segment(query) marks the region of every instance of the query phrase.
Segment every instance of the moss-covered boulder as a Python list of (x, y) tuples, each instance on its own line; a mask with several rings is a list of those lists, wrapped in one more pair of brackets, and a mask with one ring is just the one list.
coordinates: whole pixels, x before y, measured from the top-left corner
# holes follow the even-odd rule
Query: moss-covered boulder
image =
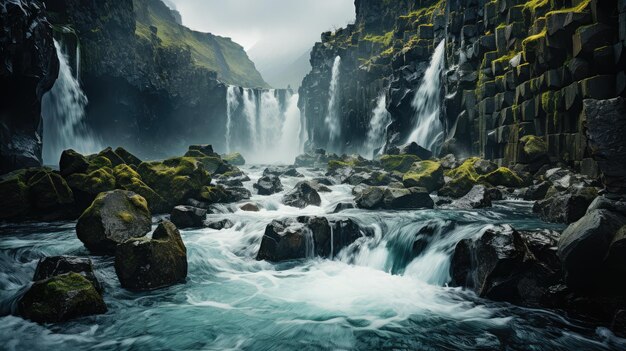
[(92, 157), (90, 157), (89, 161), (89, 165), (85, 173), (90, 173), (97, 170), (104, 168), (111, 168), (111, 170), (114, 166), (113, 163), (110, 159), (105, 156), (99, 155), (95, 155)]
[(144, 236), (151, 228), (151, 215), (145, 199), (133, 192), (121, 190), (115, 190), (109, 192), (101, 193), (79, 218), (76, 229), (78, 237), (91, 252), (106, 254), (112, 254), (115, 250), (116, 245), (129, 239)]
[(116, 180), (116, 187), (120, 189), (131, 191), (140, 195), (146, 199), (149, 208), (152, 213), (163, 213), (168, 210), (167, 201), (142, 181), (140, 176), (136, 171), (126, 164), (122, 164), (113, 169), (113, 174)]
[(389, 172), (397, 171), (398, 172), (404, 173), (410, 170), (410, 169), (415, 162), (422, 161), (418, 156), (407, 154), (402, 155), (383, 155), (380, 159), (380, 161), (382, 168)]
[(26, 216), (31, 208), (28, 200), (28, 188), (27, 184), (28, 178), (38, 171), (37, 170), (29, 169), (22, 169), (6, 174), (0, 176), (0, 206), (0, 220), (12, 219)]
[(439, 195), (457, 198), (464, 196), (477, 184), (482, 184), (488, 186), (495, 186), (518, 187), (523, 185), (524, 181), (513, 171), (505, 167), (497, 167), (492, 163), (476, 157), (472, 157), (464, 161), (460, 166), (445, 173), (448, 180), (443, 188), (439, 191)]
[(517, 174), (508, 168), (504, 167), (500, 167), (494, 171), (484, 175), (478, 176), (478, 181), (482, 183), (487, 183), (493, 186), (518, 187), (522, 186), (524, 182)]
[(89, 165), (87, 158), (72, 149), (69, 149), (62, 152), (59, 164), (60, 174), (65, 177), (77, 173), (85, 173)]
[(526, 135), (520, 139), (521, 149), (520, 162), (524, 163), (528, 163), (535, 162), (541, 160), (549, 161), (548, 154), (548, 148), (547, 144), (543, 138), (532, 135)]
[(125, 164), (134, 166), (138, 166), (142, 161), (134, 155), (129, 152), (123, 148), (121, 147), (117, 147), (114, 152), (118, 156), (122, 159)]
[(75, 318), (86, 316), (106, 313), (107, 309), (102, 297), (91, 282), (81, 275), (76, 273), (70, 273), (54, 276), (48, 279), (35, 282), (18, 302), (18, 311), (20, 315), (27, 319), (40, 323), (52, 323), (63, 322)]
[(226, 162), (219, 157), (220, 156), (214, 157), (209, 157), (205, 156), (203, 157), (196, 157), (194, 158), (203, 165), (205, 170), (209, 172), (212, 175), (224, 174), (238, 171), (237, 167)]
[(39, 260), (33, 277), (33, 281), (38, 281), (48, 279), (52, 277), (73, 272), (81, 275), (91, 282), (93, 284), (97, 291), (102, 292), (103, 289), (101, 284), (95, 275), (91, 259), (84, 257), (60, 256), (51, 256), (49, 257), (45, 257)]
[(188, 149), (188, 153), (193, 154), (197, 154), (199, 153), (205, 156), (220, 158), (218, 154), (214, 152), (212, 145), (190, 145)]
[(406, 188), (417, 187), (422, 187), (427, 189), (427, 191), (432, 192), (441, 188), (444, 184), (444, 174), (442, 166), (439, 162), (427, 160), (414, 163), (408, 172), (403, 175), (403, 184)]
[(227, 154), (222, 156), (222, 159), (232, 165), (239, 166), (244, 166), (246, 162), (244, 158), (241, 154), (236, 152), (237, 153), (233, 153)]
[(114, 190), (116, 184), (112, 169), (108, 167), (98, 169), (94, 170), (89, 173), (79, 173), (70, 175), (66, 179), (68, 184), (73, 191), (78, 208), (82, 210), (88, 207), (93, 201), (97, 195), (103, 192)]
[(139, 165), (137, 172), (141, 177), (142, 181), (151, 188), (165, 200), (170, 210), (177, 205), (185, 203), (187, 199), (198, 196), (205, 185), (210, 185), (211, 179), (202, 162), (195, 158), (189, 157), (179, 157), (166, 160), (162, 162), (144, 162)]
[(115, 167), (122, 164), (125, 164), (125, 162), (111, 147), (107, 147), (99, 153), (98, 153), (97, 157), (104, 158), (108, 159), (111, 163), (112, 167)]
[(145, 237), (131, 239), (117, 246), (115, 257), (115, 270), (122, 286), (127, 289), (137, 291), (153, 290), (185, 281), (188, 267), (186, 249), (181, 237), (180, 233), (174, 224), (168, 221), (164, 221), (158, 225), (151, 238)]

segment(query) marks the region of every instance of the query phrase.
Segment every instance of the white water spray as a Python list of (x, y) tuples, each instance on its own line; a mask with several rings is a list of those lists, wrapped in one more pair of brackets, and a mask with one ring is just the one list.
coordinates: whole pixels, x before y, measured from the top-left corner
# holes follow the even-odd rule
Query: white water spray
[(365, 151), (366, 155), (373, 157), (377, 148), (379, 148), (379, 154), (381, 154), (384, 148), (385, 142), (385, 134), (387, 126), (391, 123), (391, 116), (386, 107), (386, 95), (384, 91), (379, 96), (376, 105), (373, 111), (367, 136), (367, 139), (365, 143)]
[[(70, 148), (82, 154), (89, 154), (97, 152), (101, 149), (101, 143), (88, 128), (85, 122), (85, 110), (88, 100), (81, 88), (78, 80), (74, 75), (69, 64), (69, 59), (62, 49), (62, 45), (55, 40), (55, 46), (60, 64), (59, 75), (52, 89), (43, 96), (42, 101), (43, 129), (43, 158), (44, 164), (52, 165), (58, 163), (62, 151)], [(76, 57), (76, 69), (80, 68), (80, 57)]]
[(414, 97), (412, 104), (415, 112), (414, 116), (416, 123), (415, 128), (406, 142), (415, 142), (419, 145), (437, 154), (441, 143), (443, 139), (443, 126), (440, 120), (441, 90), (441, 73), (444, 67), (445, 39), (437, 47), (431, 59), (430, 65), (426, 71), (420, 86)]
[(332, 69), (331, 84), (330, 82), (329, 95), (328, 112), (325, 119), (325, 123), (328, 129), (329, 135), (329, 147), (341, 134), (341, 127), (339, 119), (338, 102), (338, 89), (340, 74), (341, 57), (337, 56), (334, 61)]
[(234, 86), (228, 86), (227, 91), (227, 110), (226, 133), (225, 137), (226, 141), (226, 152), (229, 153), (231, 152), (231, 146), (230, 148), (231, 140), (232, 118), (233, 114), (239, 106), (237, 92), (238, 92), (238, 88)]

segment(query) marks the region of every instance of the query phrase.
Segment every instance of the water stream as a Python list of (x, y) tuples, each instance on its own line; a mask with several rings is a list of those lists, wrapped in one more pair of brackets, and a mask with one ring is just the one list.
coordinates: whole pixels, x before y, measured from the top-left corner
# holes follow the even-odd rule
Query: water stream
[(327, 150), (335, 150), (336, 142), (341, 135), (341, 123), (339, 113), (339, 85), (341, 61), (341, 57), (337, 56), (334, 61), (332, 68), (330, 85), (329, 90), (329, 94), (328, 111), (325, 120), (329, 135)]
[[(519, 229), (562, 228), (541, 221), (531, 214), (531, 204), (524, 202), (497, 202), (493, 208), (480, 210), (367, 211), (355, 209), (333, 214), (333, 210), (338, 203), (353, 201), (351, 185), (333, 185), (331, 193), (321, 193), (321, 207), (310, 206), (302, 210), (282, 205), (279, 199), (302, 178), (283, 177), (284, 192), (270, 196), (253, 195), (251, 200), (265, 208), (259, 212), (241, 212), (236, 204), (218, 207), (210, 219), (229, 219), (236, 225), (229, 229), (218, 231), (210, 229), (182, 230), (182, 236), (187, 248), (189, 271), (187, 283), (151, 292), (135, 293), (121, 289), (114, 271), (112, 258), (92, 256), (97, 273), (105, 287), (104, 298), (110, 310), (106, 314), (55, 325), (38, 325), (9, 314), (32, 277), (38, 258), (49, 255), (89, 255), (75, 235), (75, 222), (33, 223), (0, 226), (0, 263), (3, 267), (0, 279), (0, 343), (4, 349), (48, 350), (60, 347), (74, 350), (101, 349), (288, 350), (351, 349), (438, 350), (622, 350), (626, 345), (604, 329), (592, 329), (550, 311), (522, 308), (507, 304), (485, 301), (462, 289), (446, 287), (450, 255), (458, 240), (477, 236), (489, 226), (508, 223)], [(309, 259), (275, 264), (255, 260), (266, 225), (275, 219), (302, 215), (324, 216), (332, 220), (350, 218), (373, 233), (341, 251), (332, 260), (311, 257), (313, 248), (309, 247)], [(413, 243), (424, 226), (432, 229), (425, 250), (418, 256), (412, 253)], [(249, 188), (261, 177), (263, 167), (244, 167), (253, 180), (244, 184)], [(300, 172), (308, 178), (323, 176), (323, 172), (300, 168)]]
[(387, 100), (384, 90), (377, 99), (376, 106), (372, 112), (372, 118), (371, 118), (366, 140), (364, 154), (370, 157), (374, 157), (377, 154), (381, 154), (384, 150), (386, 139), (386, 131), (388, 126), (392, 121), (390, 113), (386, 110), (386, 104)]

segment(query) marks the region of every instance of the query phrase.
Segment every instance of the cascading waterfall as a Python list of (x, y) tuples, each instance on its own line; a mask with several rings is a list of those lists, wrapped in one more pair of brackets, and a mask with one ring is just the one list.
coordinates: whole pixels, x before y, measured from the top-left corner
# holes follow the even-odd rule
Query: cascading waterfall
[(333, 62), (331, 80), (329, 90), (329, 99), (327, 115), (325, 119), (325, 123), (328, 129), (329, 135), (329, 143), (328, 148), (332, 150), (333, 143), (341, 136), (341, 128), (338, 107), (339, 109), (338, 88), (340, 76), (341, 57), (337, 56)]
[(443, 126), (440, 120), (441, 90), (441, 74), (444, 67), (445, 41), (443, 39), (436, 49), (433, 55), (429, 66), (425, 73), (420, 86), (413, 99), (412, 106), (414, 108), (415, 128), (406, 142), (414, 142), (438, 155), (444, 134)]
[[(60, 64), (59, 75), (52, 89), (43, 96), (42, 101), (43, 131), (43, 158), (44, 164), (52, 165), (58, 163), (62, 151), (70, 148), (83, 154), (89, 154), (97, 152), (101, 149), (101, 143), (98, 139), (88, 128), (85, 122), (85, 111), (88, 101), (76, 77), (78, 73), (74, 74), (70, 65), (68, 56), (64, 52), (62, 44), (55, 40), (55, 46)], [(80, 57), (76, 57), (76, 69), (80, 68)]]
[(380, 155), (384, 149), (385, 141), (385, 133), (388, 126), (391, 121), (391, 116), (386, 107), (386, 95), (384, 91), (379, 95), (376, 105), (373, 111), (365, 145), (365, 154), (374, 158), (377, 147)]
[(237, 109), (239, 105), (237, 93), (238, 92), (238, 88), (234, 86), (228, 86), (227, 91), (227, 114), (225, 142), (226, 152), (229, 153), (231, 152), (231, 138), (232, 120), (232, 116)]
[(258, 109), (256, 96), (254, 90), (250, 89), (244, 89), (243, 98), (244, 109), (244, 113), (248, 127), (249, 137), (250, 138), (248, 147), (252, 150), (256, 149), (257, 143), (257, 138), (256, 125)]
[(260, 106), (258, 110), (257, 131), (258, 134), (257, 139), (258, 143), (257, 147), (261, 150), (269, 150), (275, 147), (277, 139), (277, 128), (280, 132), (280, 127), (284, 122), (284, 117), (281, 110), (281, 105), (278, 99), (276, 90), (272, 89), (271, 90), (263, 91), (260, 98)]

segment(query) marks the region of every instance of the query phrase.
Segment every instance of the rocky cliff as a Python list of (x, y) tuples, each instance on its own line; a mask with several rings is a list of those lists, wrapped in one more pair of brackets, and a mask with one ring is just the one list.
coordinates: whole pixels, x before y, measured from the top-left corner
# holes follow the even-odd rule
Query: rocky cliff
[(2, 99), (0, 106), (0, 174), (19, 168), (35, 166), (41, 164), (41, 98), (52, 86), (58, 75), (59, 65), (52, 37), (52, 29), (45, 17), (44, 9), (39, 4), (19, 1), (0, 1), (0, 95)]
[(357, 14), (355, 24), (335, 32), (322, 34), (322, 41), (316, 44), (311, 55), (312, 72), (305, 78), (301, 91), (301, 106), (307, 121), (309, 138), (314, 146), (327, 147), (328, 95), (333, 61), (336, 56), (341, 56), (341, 75), (350, 79), (340, 80), (339, 107), (343, 143), (335, 151), (360, 151), (369, 129), (376, 98), (381, 92), (386, 95), (386, 106), (393, 122), (386, 129), (387, 146), (404, 143), (418, 120), (413, 102), (435, 47), (445, 39), (445, 67), (438, 77), (441, 81), (439, 118), (445, 135), (442, 152), (452, 152), (458, 155), (479, 155), (505, 165), (518, 164), (529, 170), (537, 167), (524, 151), (536, 146), (547, 151), (551, 161), (565, 163), (589, 175), (598, 175), (598, 168), (587, 140), (586, 115), (582, 102), (588, 99), (603, 100), (625, 95), (626, 1), (570, 0), (509, 0), (373, 1), (355, 0)]

